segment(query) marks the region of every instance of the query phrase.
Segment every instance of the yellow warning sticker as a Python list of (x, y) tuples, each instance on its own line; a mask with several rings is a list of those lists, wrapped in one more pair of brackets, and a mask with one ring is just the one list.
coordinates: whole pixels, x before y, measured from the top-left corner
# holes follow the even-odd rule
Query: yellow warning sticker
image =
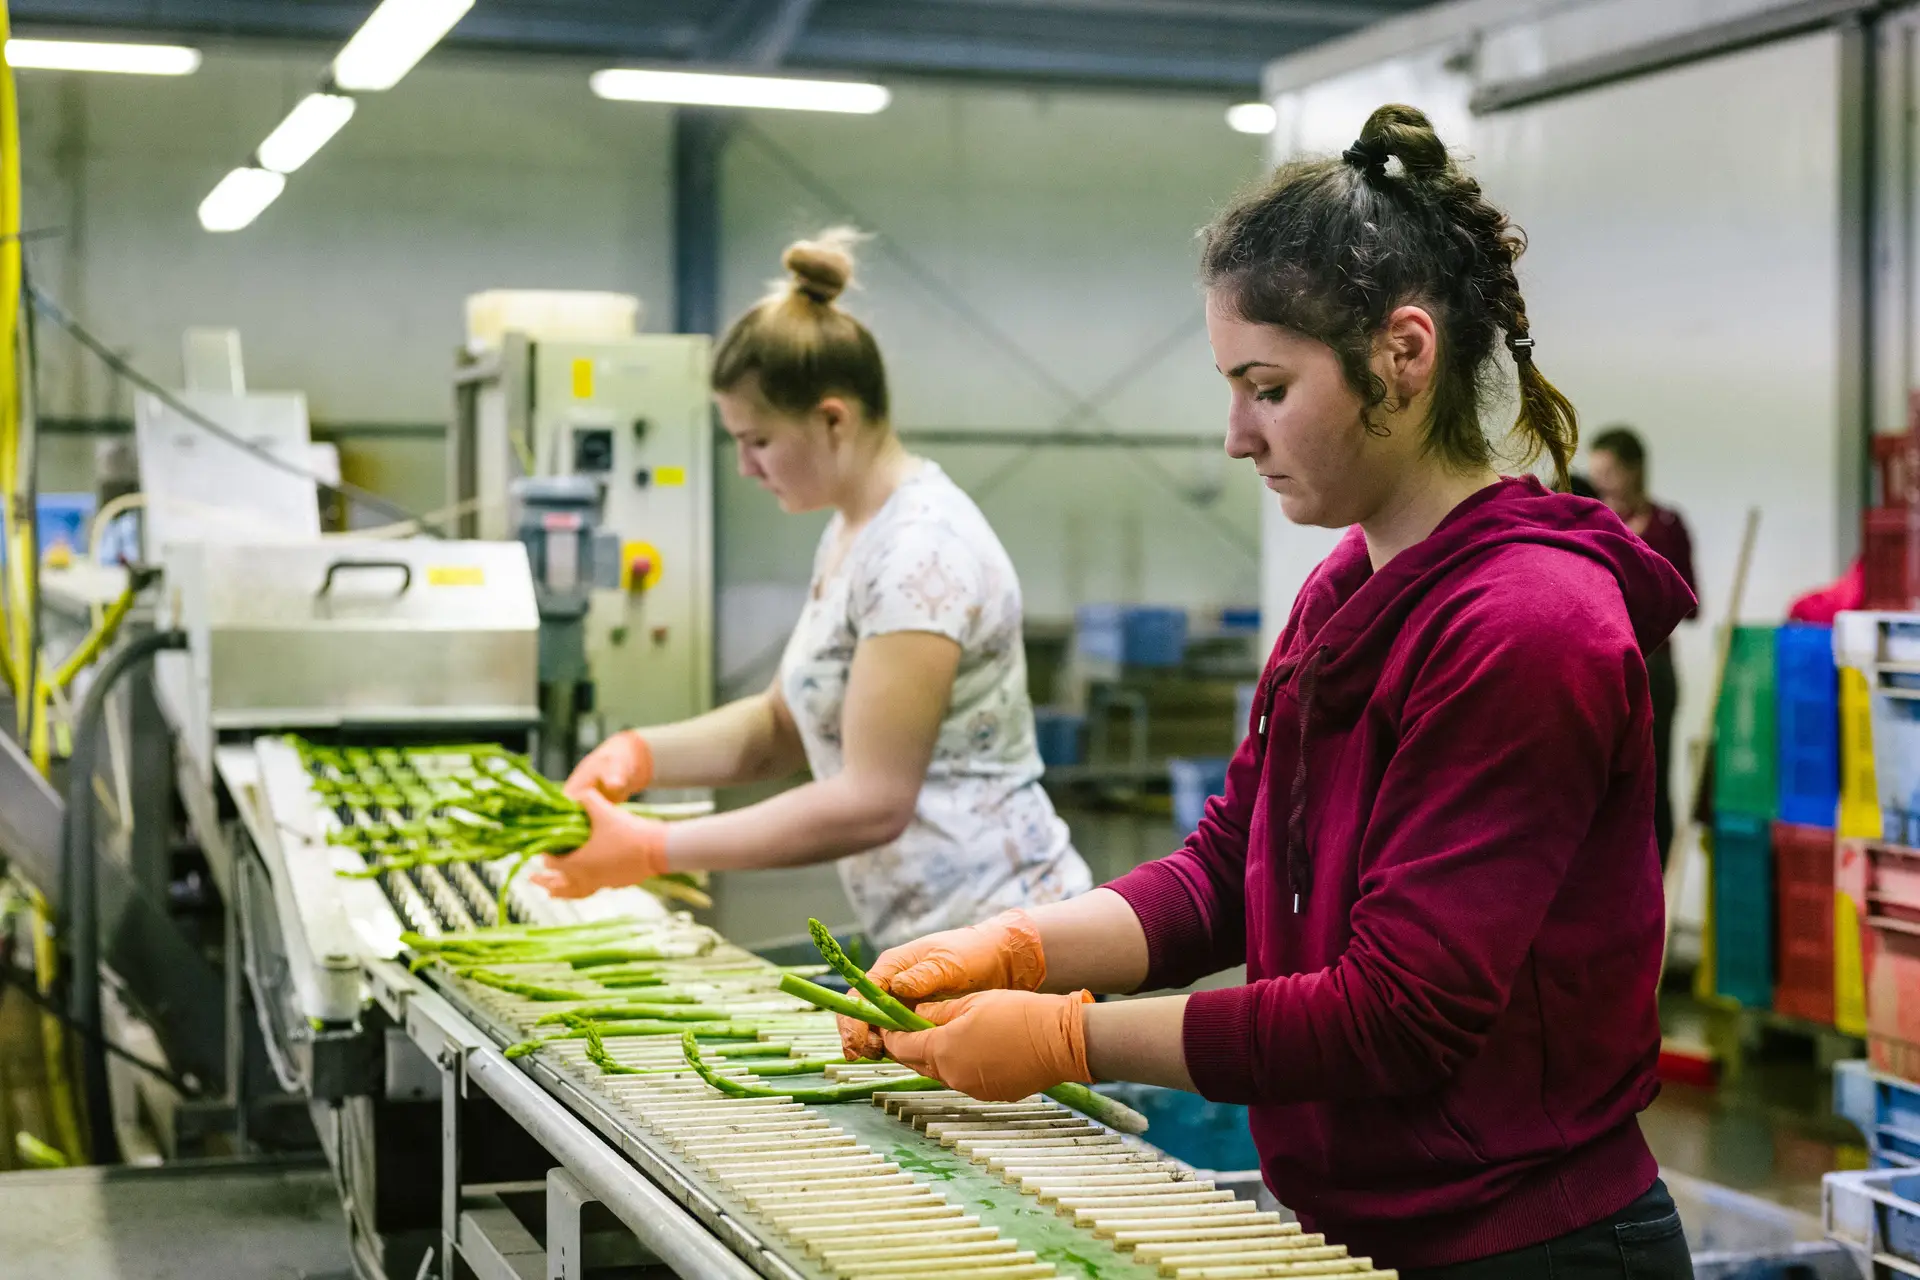
[(483, 567), (471, 565), (442, 565), (427, 567), (426, 574), (429, 585), (437, 587), (475, 587), (484, 585), (485, 577)]
[(583, 400), (594, 398), (594, 364), (590, 358), (577, 358), (571, 362), (572, 393), (574, 398)]
[(653, 479), (656, 484), (663, 487), (678, 487), (685, 486), (687, 482), (687, 474), (685, 468), (677, 466), (663, 466), (655, 469), (653, 473)]

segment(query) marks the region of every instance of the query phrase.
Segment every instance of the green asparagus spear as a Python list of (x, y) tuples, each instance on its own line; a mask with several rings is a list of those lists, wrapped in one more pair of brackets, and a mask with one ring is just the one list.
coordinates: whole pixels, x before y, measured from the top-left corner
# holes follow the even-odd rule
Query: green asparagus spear
[(845, 995), (811, 982), (792, 973), (785, 973), (778, 986), (782, 992), (803, 999), (816, 1006), (844, 1016), (851, 1017), (882, 1029), (898, 1031), (906, 1029), (884, 1015), (873, 1005), (856, 997)]
[(708, 1006), (671, 1004), (624, 1004), (620, 1005), (601, 1005), (543, 1015), (536, 1020), (536, 1026), (578, 1020), (598, 1022), (617, 1022), (635, 1020), (712, 1022), (728, 1020), (728, 1010)]
[[(919, 1031), (933, 1028), (935, 1024), (917, 1014), (870, 980), (865, 972), (848, 959), (831, 934), (817, 919), (809, 919), (810, 935), (826, 961), (857, 991), (867, 998), (879, 1012), (900, 1025), (882, 1029)], [(1124, 1133), (1137, 1134), (1146, 1132), (1149, 1123), (1143, 1115), (1078, 1083), (1068, 1082), (1044, 1090), (1044, 1096)]]
[(778, 1097), (809, 1105), (815, 1105), (864, 1100), (879, 1092), (908, 1092), (944, 1089), (944, 1084), (926, 1077), (914, 1076), (882, 1081), (829, 1085), (823, 1087), (792, 1089), (750, 1085), (719, 1075), (702, 1058), (700, 1046), (694, 1035), (690, 1033), (682, 1038), (682, 1049), (688, 1065), (710, 1086), (728, 1096), (744, 1098)]

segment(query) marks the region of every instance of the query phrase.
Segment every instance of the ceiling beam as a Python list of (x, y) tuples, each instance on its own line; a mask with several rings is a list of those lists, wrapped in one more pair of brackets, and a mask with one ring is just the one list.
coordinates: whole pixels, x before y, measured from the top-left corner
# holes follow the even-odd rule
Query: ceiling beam
[(1347, 2), (1340, 0), (918, 0), (933, 7), (969, 7), (1153, 18), (1181, 21), (1258, 26), (1303, 27), (1350, 30), (1404, 14), (1409, 6), (1383, 3)]
[[(1242, 93), (1256, 88), (1265, 62), (1311, 42), (1311, 36), (1273, 31), (1260, 40), (1212, 39), (1211, 22), (1199, 21), (1178, 40), (1156, 40), (1140, 27), (1164, 26), (1145, 15), (1123, 14), (1125, 33), (1110, 24), (1083, 31), (1070, 13), (1029, 0), (939, 0), (920, 12), (960, 16), (961, 6), (1012, 5), (1037, 19), (1039, 29), (1015, 19), (995, 24), (990, 32), (915, 29), (908, 21), (852, 21), (849, 10), (806, 0), (743, 0), (747, 35), (727, 30), (734, 48), (708, 49), (718, 32), (713, 21), (699, 23), (696, 9), (656, 5), (657, 18), (636, 22), (626, 6), (598, 11), (586, 6), (477, 4), (450, 36), (443, 49), (645, 62), (737, 62), (740, 50), (815, 70), (900, 74), (1128, 89)], [(351, 34), (365, 18), (368, 0), (315, 0), (293, 5), (274, 0), (11, 0), (13, 20), (18, 28), (108, 29), (161, 37), (337, 43)], [(1177, 0), (1045, 0), (1049, 5), (1146, 4), (1185, 9)], [(1247, 0), (1193, 0), (1241, 7)], [(813, 21), (823, 11), (838, 21)]]
[(738, 59), (745, 64), (763, 68), (776, 67), (783, 61), (806, 26), (816, 6), (817, 0), (777, 0), (772, 13), (768, 15), (761, 25), (742, 45), (738, 52)]

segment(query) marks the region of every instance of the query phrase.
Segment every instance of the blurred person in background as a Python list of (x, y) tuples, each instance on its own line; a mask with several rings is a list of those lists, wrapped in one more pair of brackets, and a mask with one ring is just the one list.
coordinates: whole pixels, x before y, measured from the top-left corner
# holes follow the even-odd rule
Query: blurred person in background
[[(1589, 478), (1597, 496), (1638, 536), (1671, 564), (1698, 598), (1690, 533), (1679, 512), (1653, 501), (1647, 490), (1648, 467), (1645, 443), (1632, 428), (1618, 423), (1598, 431), (1589, 444)], [(1671, 793), (1671, 760), (1673, 724), (1678, 697), (1677, 677), (1670, 644), (1663, 644), (1646, 656), (1654, 716), (1654, 744), (1656, 756), (1656, 835), (1663, 872), (1670, 856), (1675, 826)], [(1698, 605), (1687, 617), (1698, 615)]]

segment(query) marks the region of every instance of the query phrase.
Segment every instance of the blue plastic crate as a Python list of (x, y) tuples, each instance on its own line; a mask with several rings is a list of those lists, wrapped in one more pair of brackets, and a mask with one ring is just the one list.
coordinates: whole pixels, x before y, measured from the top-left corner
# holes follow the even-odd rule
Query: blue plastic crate
[(1249, 1130), (1246, 1107), (1209, 1101), (1193, 1093), (1148, 1085), (1125, 1083), (1100, 1085), (1097, 1091), (1117, 1100), (1148, 1117), (1148, 1142), (1178, 1159), (1199, 1169), (1220, 1172), (1257, 1169), (1260, 1161)]
[(1170, 607), (1088, 604), (1076, 610), (1076, 648), (1081, 657), (1128, 666), (1158, 668), (1177, 667), (1184, 660), (1189, 620), (1185, 610)]
[(1920, 1167), (1920, 1084), (1874, 1072), (1865, 1060), (1837, 1063), (1834, 1069), (1835, 1112), (1861, 1129), (1876, 1167)]
[(1225, 793), (1226, 777), (1229, 761), (1225, 758), (1201, 758), (1172, 758), (1168, 760), (1169, 779), (1172, 796), (1173, 819), (1177, 830), (1183, 837), (1198, 828), (1208, 799)]
[(1871, 1172), (1829, 1173), (1823, 1179), (1823, 1227), (1829, 1237), (1848, 1245), (1873, 1262), (1872, 1275), (1920, 1274), (1920, 1172), (1891, 1170)]
[(1714, 829), (1713, 884), (1715, 985), (1718, 993), (1749, 1007), (1764, 1008), (1771, 1006), (1773, 982), (1773, 904), (1774, 884), (1771, 824), (1767, 819), (1724, 813), (1717, 815)]
[(1220, 627), (1223, 634), (1236, 635), (1257, 635), (1260, 629), (1261, 613), (1259, 607), (1231, 607), (1221, 610)]
[(1050, 767), (1068, 766), (1080, 764), (1083, 758), (1083, 737), (1086, 721), (1084, 716), (1064, 709), (1043, 707), (1034, 709), (1034, 717), (1037, 746), (1043, 765)]
[(1790, 624), (1779, 629), (1775, 637), (1776, 687), (1776, 777), (1779, 818), (1784, 822), (1821, 827), (1833, 827), (1839, 799), (1838, 684), (1832, 649), (1832, 628)]

